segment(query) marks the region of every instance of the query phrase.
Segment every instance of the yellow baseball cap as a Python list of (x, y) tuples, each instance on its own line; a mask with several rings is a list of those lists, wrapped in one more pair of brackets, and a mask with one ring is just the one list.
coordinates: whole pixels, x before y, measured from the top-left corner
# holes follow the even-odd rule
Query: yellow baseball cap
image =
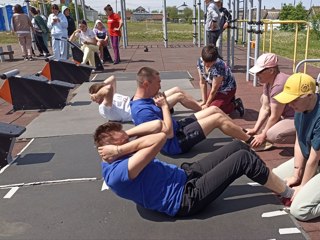
[(303, 95), (315, 93), (316, 89), (316, 83), (314, 78), (313, 78), (309, 75), (302, 73), (295, 73), (288, 78), (284, 86), (284, 90), (273, 98), (277, 100), (277, 101), (283, 104), (286, 104), (291, 102), (299, 97)]

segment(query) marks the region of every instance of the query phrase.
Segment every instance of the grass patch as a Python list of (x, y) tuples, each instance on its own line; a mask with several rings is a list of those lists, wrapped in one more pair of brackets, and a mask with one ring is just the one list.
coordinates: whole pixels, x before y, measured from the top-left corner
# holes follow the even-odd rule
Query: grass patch
[[(127, 29), (129, 46), (132, 43), (146, 43), (150, 42), (155, 43), (163, 43), (163, 27), (162, 22), (127, 22)], [(273, 38), (271, 51), (281, 56), (293, 59), (294, 45), (294, 40), (295, 32), (273, 31)], [(193, 39), (193, 24), (185, 24), (167, 23), (167, 29), (168, 39), (169, 43), (184, 42), (188, 42), (192, 43)], [(310, 34), (308, 54), (308, 58), (318, 59), (320, 55), (320, 41), (317, 39), (316, 34)], [(302, 61), (305, 57), (306, 35), (306, 31), (302, 31), (298, 33), (297, 62)], [(7, 32), (0, 32), (0, 44), (7, 44), (18, 43), (17, 36)], [(265, 51), (269, 52), (269, 36), (270, 32), (266, 32), (266, 42)], [(261, 36), (261, 54), (262, 52), (262, 34)], [(239, 40), (241, 35), (241, 29), (239, 29)], [(88, 24), (92, 29), (93, 23)], [(320, 63), (315, 63), (316, 66), (320, 66)]]

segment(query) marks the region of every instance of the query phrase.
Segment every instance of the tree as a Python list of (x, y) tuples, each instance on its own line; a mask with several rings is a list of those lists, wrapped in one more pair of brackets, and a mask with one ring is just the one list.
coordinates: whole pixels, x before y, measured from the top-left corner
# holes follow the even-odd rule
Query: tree
[[(290, 5), (292, 4), (287, 5), (285, 4), (281, 10), (280, 12), (279, 19), (282, 20), (307, 20), (307, 10), (303, 7), (302, 2), (299, 2), (296, 6)], [(292, 31), (295, 29), (295, 24), (282, 24), (280, 28), (281, 30)], [(301, 24), (299, 24), (298, 27), (299, 30), (301, 30), (305, 29), (305, 25)]]
[(166, 9), (168, 17), (170, 20), (178, 19), (179, 18), (178, 15), (178, 10), (176, 6), (172, 6), (174, 7), (167, 7)]
[(193, 12), (192, 9), (191, 9), (187, 7), (186, 7), (183, 12), (183, 18), (184, 18), (186, 22), (191, 23), (192, 23)]
[(312, 26), (312, 33), (315, 34), (318, 40), (320, 39), (320, 13), (317, 13), (317, 14), (313, 16), (311, 20)]

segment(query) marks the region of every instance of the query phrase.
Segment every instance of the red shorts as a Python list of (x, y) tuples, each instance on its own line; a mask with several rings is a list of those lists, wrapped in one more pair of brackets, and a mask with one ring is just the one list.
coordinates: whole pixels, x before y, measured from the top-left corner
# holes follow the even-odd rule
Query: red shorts
[(228, 94), (217, 92), (210, 106), (216, 106), (218, 107), (227, 114), (229, 114), (234, 111), (235, 106), (233, 101), (235, 98), (236, 89), (229, 91), (226, 93)]

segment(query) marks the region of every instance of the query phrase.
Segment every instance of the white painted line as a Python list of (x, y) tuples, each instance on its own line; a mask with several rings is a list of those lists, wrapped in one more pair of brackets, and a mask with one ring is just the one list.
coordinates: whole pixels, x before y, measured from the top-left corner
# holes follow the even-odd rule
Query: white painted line
[(276, 216), (287, 215), (288, 213), (282, 210), (276, 210), (278, 211), (273, 211), (264, 213), (262, 214), (262, 218), (274, 217)]
[(99, 180), (96, 178), (77, 178), (75, 179), (65, 179), (61, 180), (43, 181), (35, 182), (25, 183), (21, 183), (6, 185), (0, 185), (0, 189), (6, 189), (16, 187), (20, 187), (31, 186), (38, 185), (55, 184), (65, 183), (76, 182), (93, 181)]
[(14, 187), (10, 189), (10, 191), (2, 198), (8, 199), (12, 197), (16, 192), (19, 188), (20, 187)]
[(103, 179), (103, 183), (102, 186), (101, 191), (108, 190), (109, 188), (105, 181)]
[(301, 233), (301, 231), (297, 228), (293, 227), (295, 228), (280, 228), (279, 231), (280, 234), (294, 234)]
[(261, 186), (261, 184), (254, 182), (250, 182), (252, 183), (247, 183), (248, 185), (253, 186)]
[(18, 157), (19, 156), (24, 152), (22, 151), (26, 151), (24, 150), (28, 148), (27, 147), (34, 141), (34, 138), (32, 138), (28, 144), (18, 153), (16, 158), (1, 169), (0, 170), (0, 174), (1, 174), (9, 167), (15, 162)]
[(91, 81), (95, 80), (95, 79), (97, 76), (97, 74), (95, 74), (93, 78), (92, 77)]

